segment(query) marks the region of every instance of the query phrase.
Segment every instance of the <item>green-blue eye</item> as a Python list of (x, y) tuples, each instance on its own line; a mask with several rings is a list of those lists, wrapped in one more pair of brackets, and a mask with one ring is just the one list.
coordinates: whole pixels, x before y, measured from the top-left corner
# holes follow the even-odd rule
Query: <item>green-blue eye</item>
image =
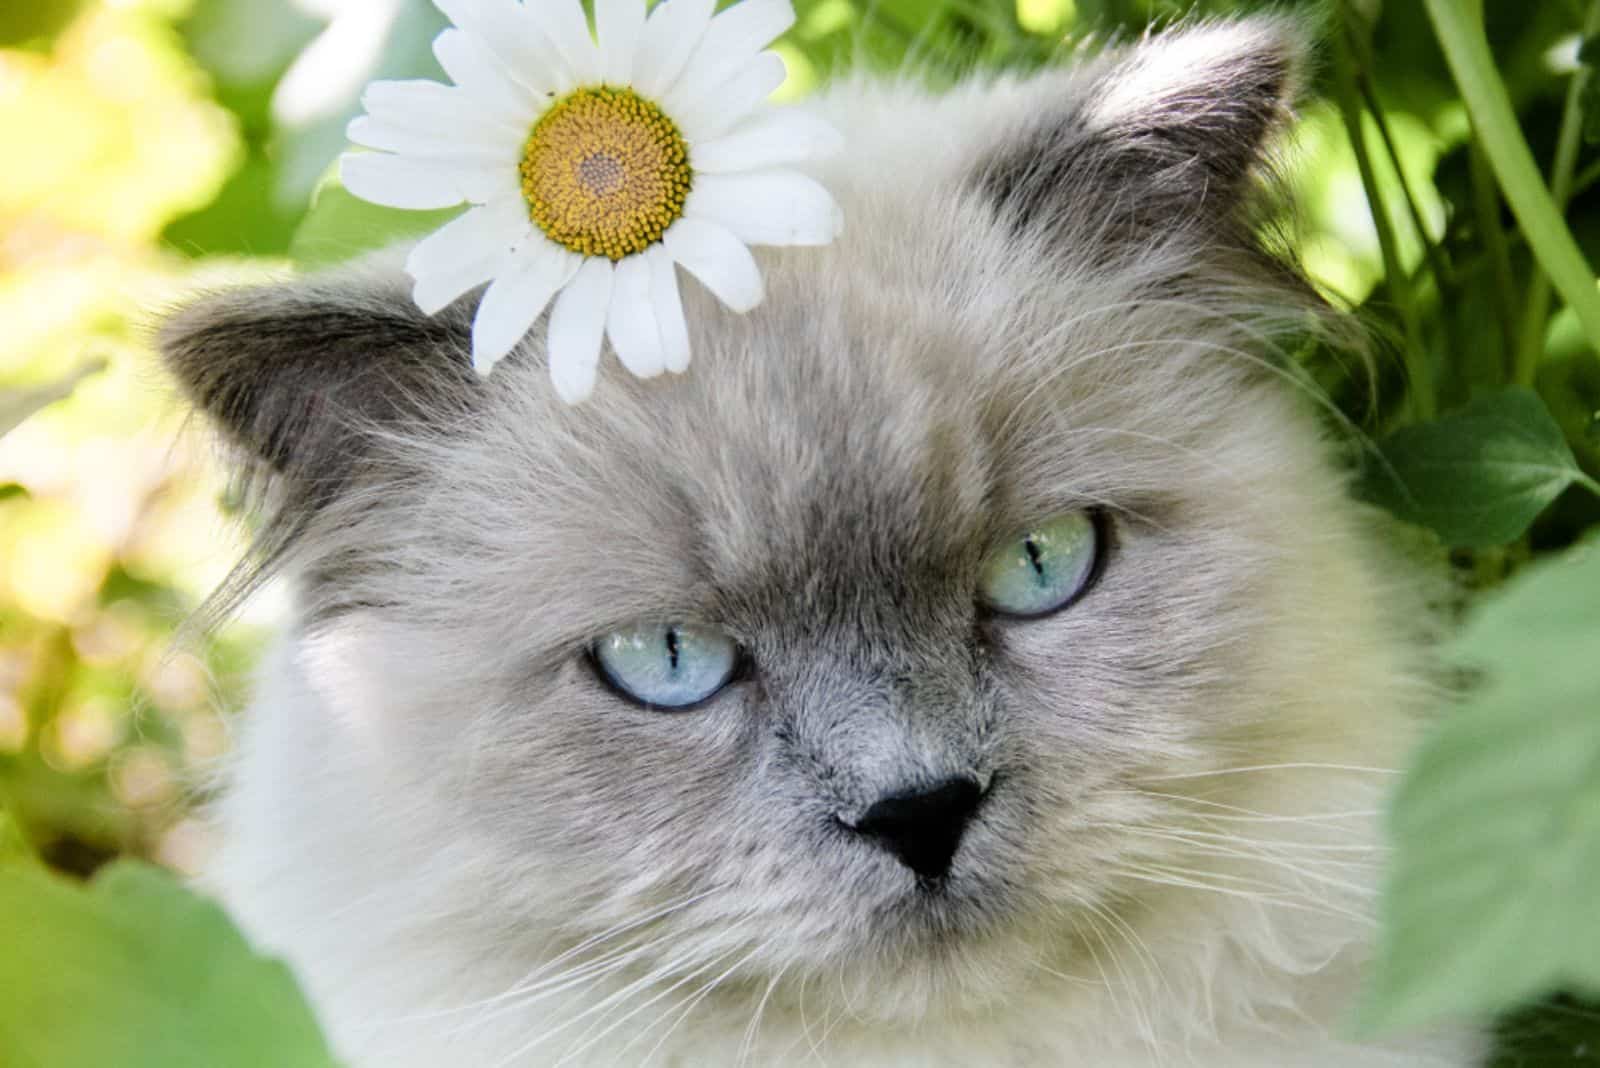
[(717, 693), (733, 678), (739, 663), (739, 647), (730, 637), (713, 629), (686, 624), (638, 624), (609, 634), (593, 646), (593, 658), (604, 678), (619, 692), (643, 704), (659, 708), (676, 709), (696, 705)]
[(1053, 518), (1025, 532), (993, 553), (983, 566), (979, 591), (984, 604), (994, 612), (1017, 617), (1038, 617), (1066, 607), (1081, 594), (1094, 573), (1100, 547), (1097, 524), (1089, 513), (1080, 511)]

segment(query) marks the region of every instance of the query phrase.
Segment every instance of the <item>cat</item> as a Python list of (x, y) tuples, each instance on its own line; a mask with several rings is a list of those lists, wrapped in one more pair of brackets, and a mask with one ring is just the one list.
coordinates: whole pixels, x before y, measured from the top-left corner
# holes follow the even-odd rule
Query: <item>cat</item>
[[(566, 408), (551, 390), (537, 330), (485, 381), (468, 367), (471, 296), (431, 319), (414, 309), (392, 255), (304, 281), (205, 296), (167, 321), (159, 340), (168, 367), (265, 489), (266, 518), (232, 598), (269, 572), (294, 576), (296, 618), (268, 657), (218, 812), (225, 844), (209, 878), (253, 938), (294, 965), (342, 1054), (356, 1068), (573, 1064), (1163, 1065), (1245, 1068), (1473, 1065), (1483, 1052), (1472, 1030), (1372, 1044), (1340, 1036), (1371, 945), (1382, 805), (1435, 697), (1416, 589), (1346, 489), (1334, 442), (1278, 352), (1290, 337), (1342, 327), (1262, 236), (1273, 160), (1302, 84), (1307, 35), (1291, 20), (1260, 17), (1188, 26), (1062, 69), (929, 91), (907, 81), (847, 80), (811, 102), (846, 134), (844, 154), (814, 170), (845, 208), (846, 234), (831, 248), (762, 252), (768, 299), (742, 318), (685, 285), (695, 356), (688, 374), (641, 382), (609, 366), (589, 403)], [(682, 657), (688, 689), (661, 691), (663, 657)]]

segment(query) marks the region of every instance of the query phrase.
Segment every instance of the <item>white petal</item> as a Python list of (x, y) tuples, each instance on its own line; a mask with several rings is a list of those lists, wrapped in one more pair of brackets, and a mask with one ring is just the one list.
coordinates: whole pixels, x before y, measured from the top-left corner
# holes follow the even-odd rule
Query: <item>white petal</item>
[(645, 19), (645, 0), (595, 0), (595, 34), (603, 64), (602, 79), (610, 84), (631, 84), (634, 64)]
[(656, 5), (647, 20), (634, 70), (634, 86), (646, 97), (659, 100), (678, 78), (707, 29), (714, 13), (716, 0), (671, 0)]
[(499, 119), (485, 112), (473, 96), (461, 88), (424, 80), (378, 81), (370, 83), (362, 93), (361, 103), (368, 114), (389, 124), (447, 135), (463, 130), (470, 130), (486, 136), (499, 135), (518, 140), (525, 138), (527, 131), (524, 124)]
[(383, 153), (345, 153), (340, 160), (340, 180), (344, 187), (355, 196), (379, 205), (405, 209), (431, 209), (451, 207), (468, 199), (465, 191), (448, 166), (408, 159)]
[(487, 375), (494, 365), (518, 344), (558, 290), (569, 281), (578, 258), (559, 254), (566, 252), (546, 242), (546, 247), (535, 248), (490, 285), (478, 307), (472, 330), (473, 364), (480, 374)]
[(590, 32), (586, 16), (578, 0), (532, 0), (524, 8), (526, 19), (536, 23), (556, 48), (572, 77), (575, 85), (588, 85), (600, 82), (602, 75), (601, 58)]
[(707, 93), (730, 79), (763, 49), (794, 24), (795, 16), (790, 0), (744, 0), (724, 10), (713, 19), (691, 57), (680, 79), (672, 85), (662, 100), (669, 105), (669, 114), (675, 114), (673, 105), (692, 105)]
[(530, 240), (532, 227), (520, 201), (475, 208), (454, 219), (418, 243), (407, 256), (406, 269), (415, 281), (412, 298), (425, 315), (433, 315), (472, 289), (503, 272), (513, 262), (516, 251)]
[(414, 276), (450, 270), (492, 255), (508, 256), (524, 244), (532, 228), (526, 204), (519, 199), (475, 207), (449, 222), (420, 241), (410, 252), (405, 263), (406, 271)]
[(643, 254), (625, 258), (616, 264), (614, 282), (607, 319), (607, 334), (619, 360), (631, 373), (640, 378), (653, 378), (666, 369), (665, 356), (651, 296), (651, 267)]
[(486, 256), (479, 260), (442, 271), (413, 276), (415, 280), (412, 290), (413, 301), (425, 315), (434, 315), (467, 293), (499, 275), (505, 268), (504, 257)]
[(520, 145), (504, 135), (488, 136), (469, 130), (461, 130), (451, 135), (441, 135), (427, 131), (416, 125), (401, 125), (363, 115), (350, 120), (345, 133), (352, 143), (370, 148), (401, 153), (411, 156), (445, 159), (458, 158), (474, 158), (489, 162), (502, 162), (514, 168), (520, 160)]
[(787, 75), (785, 63), (776, 53), (768, 52), (761, 54), (726, 81), (705, 92), (667, 108), (668, 113), (692, 143), (707, 142), (719, 137), (752, 113), (782, 84)]
[(593, 388), (612, 291), (614, 270), (608, 258), (588, 258), (569, 285), (563, 290), (552, 311), (549, 326), (548, 357), (552, 381), (559, 396), (568, 404), (576, 404), (587, 398)]
[(815, 180), (795, 172), (778, 170), (724, 175), (698, 175), (685, 206), (685, 216), (711, 220), (728, 229), (744, 243), (758, 245), (805, 246), (826, 245), (835, 239), (842, 230), (843, 216), (829, 192)]
[[(446, 75), (498, 118), (508, 121), (523, 121), (529, 124), (542, 108), (541, 97), (510, 75), (500, 59), (478, 38), (463, 30), (451, 28), (441, 32), (433, 43), (433, 51)], [(535, 74), (547, 66), (523, 68), (516, 69)], [(540, 86), (546, 90), (554, 86)]]
[(692, 163), (696, 172), (713, 174), (758, 169), (832, 156), (843, 148), (843, 138), (832, 125), (819, 117), (799, 109), (781, 109), (749, 120), (724, 136), (708, 142), (692, 146)]
[(760, 303), (764, 295), (760, 272), (747, 246), (724, 227), (706, 220), (686, 217), (677, 221), (664, 236), (664, 244), (674, 260), (692, 273), (727, 306), (739, 313), (748, 312)]
[(651, 269), (651, 299), (660, 334), (666, 369), (677, 374), (687, 369), (690, 359), (690, 341), (677, 282), (676, 264), (664, 244), (656, 243), (643, 254)]
[[(567, 69), (559, 51), (540, 27), (537, 20), (526, 17), (523, 6), (510, 0), (434, 0), (435, 5), (454, 23), (497, 57), (505, 74), (536, 95), (552, 91), (563, 91), (570, 86)], [(468, 84), (452, 72), (449, 65), (444, 66), (458, 84)], [(535, 0), (542, 5), (548, 0)]]

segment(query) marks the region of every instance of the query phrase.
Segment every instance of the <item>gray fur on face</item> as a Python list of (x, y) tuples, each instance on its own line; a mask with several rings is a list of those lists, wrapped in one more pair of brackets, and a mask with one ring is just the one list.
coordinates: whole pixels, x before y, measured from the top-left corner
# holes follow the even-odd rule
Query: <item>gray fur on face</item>
[[(1338, 890), (1329, 857), (1285, 839), (1252, 862), (1206, 842), (1217, 810), (1296, 818), (1321, 808), (1370, 809), (1385, 783), (1336, 770), (1397, 761), (1421, 687), (1385, 602), (1391, 597), (1311, 417), (1276, 365), (1275, 340), (1319, 317), (1303, 286), (1251, 237), (1261, 160), (1292, 96), (1300, 46), (1280, 22), (1198, 29), (1067, 74), (969, 87), (934, 102), (912, 87), (841, 87), (829, 101), (853, 148), (822, 175), (847, 209), (848, 234), (830, 249), (763, 253), (768, 300), (742, 319), (686, 286), (695, 362), (687, 375), (640, 383), (611, 368), (586, 406), (562, 407), (547, 382), (539, 330), (485, 382), (464, 373), (470, 300), (430, 320), (414, 313), (381, 265), (305, 287), (206, 302), (172, 321), (162, 345), (193, 399), (273, 473), (280, 503), (271, 555), (300, 574), (308, 660), (339, 659), (339, 671), (305, 670), (323, 711), (308, 729), (319, 775), (336, 775), (347, 750), (382, 768), (380, 793), (351, 803), (370, 813), (416, 813), (415, 836), (434, 826), (463, 870), (415, 893), (444, 909), (465, 955), (490, 945), (531, 959), (674, 902), (693, 901), (654, 923), (663, 980), (709, 960), (741, 962), (728, 990), (842, 1000), (860, 1017), (904, 1021), (1038, 993), (1042, 975), (1088, 976), (1098, 915), (1140, 931), (1168, 977), (1208, 984), (1227, 953), (1284, 971), (1342, 952), (1361, 937), (1328, 917), (1365, 908), (1364, 889)], [(631, 705), (599, 682), (584, 651), (609, 631), (650, 619), (722, 628), (747, 649), (751, 670), (703, 707), (677, 715)], [(1036, 621), (999, 618), (976, 607), (982, 560), (1029, 525), (1079, 509), (1103, 518), (1106, 558), (1093, 588), (1068, 610)], [(849, 828), (875, 800), (954, 777), (987, 789), (944, 880), (932, 886)], [(1247, 885), (1315, 916), (1280, 929), (1226, 915), (1207, 886)], [(1187, 999), (1162, 1026), (1216, 1032), (1218, 1004), (1278, 997), (1256, 973), (1203, 1008)], [(1369, 821), (1299, 830), (1302, 840), (1371, 843)], [(288, 945), (313, 975), (337, 947)], [(1290, 779), (1229, 770), (1298, 765), (1330, 768)], [(426, 915), (383, 920), (420, 938)]]

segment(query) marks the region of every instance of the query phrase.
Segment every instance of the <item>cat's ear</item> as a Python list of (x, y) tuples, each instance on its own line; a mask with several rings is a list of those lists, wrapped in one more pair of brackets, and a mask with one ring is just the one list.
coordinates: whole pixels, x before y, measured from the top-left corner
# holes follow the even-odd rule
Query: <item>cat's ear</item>
[(169, 317), (159, 331), (158, 346), (166, 364), (192, 402), (245, 454), (248, 467), (268, 473), (299, 505), (315, 507), (337, 496), (364, 462), (372, 461), (384, 438), (436, 430), (466, 416), (480, 390), (469, 360), (469, 325), (451, 309), (432, 319), (420, 313), (398, 280), (360, 274), (302, 283), (227, 291), (200, 298)]
[(1160, 35), (1098, 61), (1069, 83), (1070, 100), (1042, 101), (1037, 113), (992, 153), (980, 171), (982, 187), (1011, 223), (1023, 231), (1046, 232), (1054, 228), (1077, 235), (1102, 234), (1110, 240), (1141, 243), (1177, 226), (1227, 227), (1236, 222), (1252, 191), (1255, 177), (1300, 90), (1308, 48), (1306, 29), (1290, 19), (1268, 17), (1210, 24)]

